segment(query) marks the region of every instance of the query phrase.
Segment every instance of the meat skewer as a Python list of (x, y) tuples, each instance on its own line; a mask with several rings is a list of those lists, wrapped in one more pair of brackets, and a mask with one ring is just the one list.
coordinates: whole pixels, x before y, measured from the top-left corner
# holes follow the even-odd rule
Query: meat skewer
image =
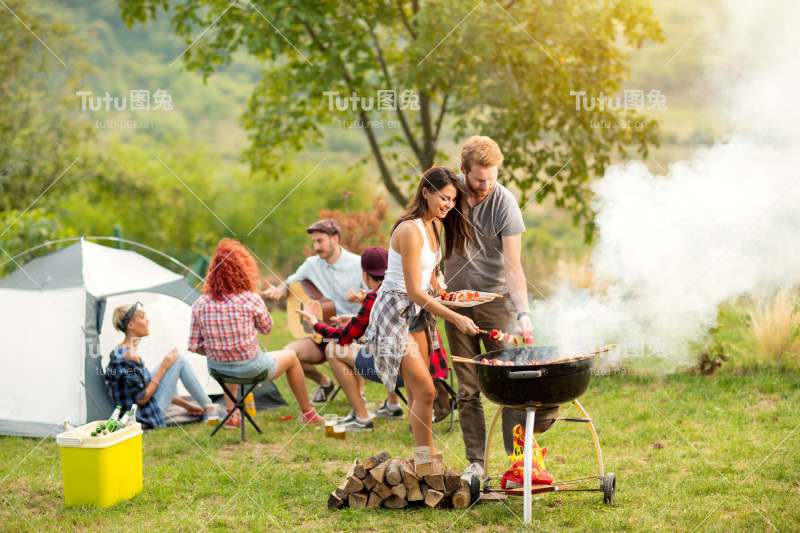
[(439, 295), (438, 298), (443, 301), (465, 302), (474, 301), (472, 300), (486, 301), (490, 299), (488, 298), (481, 297), (477, 291), (456, 291), (449, 293), (445, 292)]
[(491, 293), (482, 295), (477, 291), (461, 290), (462, 291), (447, 292), (443, 292), (435, 297), (441, 301), (448, 302), (488, 302), (498, 297), (502, 297), (503, 296)]
[[(600, 353), (606, 352), (614, 348), (614, 343), (591, 351), (588, 355), (583, 352), (567, 356), (557, 355), (550, 359), (545, 361), (529, 361), (525, 362), (521, 361), (517, 362), (513, 360), (506, 361), (495, 359), (482, 358), (478, 363), (481, 364), (500, 366), (509, 366), (544, 365), (572, 361), (593, 357)], [(453, 358), (454, 362), (475, 362), (468, 359), (463, 361)]]
[[(489, 359), (485, 358), (481, 359), (480, 364), (483, 364), (497, 366), (514, 366), (545, 365), (573, 361), (595, 356), (595, 354), (586, 355), (582, 352), (568, 357), (563, 357), (557, 356), (551, 359), (544, 361), (524, 361), (516, 362), (512, 360), (505, 361), (497, 359)], [(463, 362), (461, 361), (453, 360), (457, 362)]]
[(520, 344), (518, 337), (510, 334), (505, 333), (500, 330), (493, 329), (489, 332), (485, 330), (479, 330), (478, 329), (479, 333), (488, 334), (491, 339), (497, 342), (508, 343), (513, 343), (517, 348)]

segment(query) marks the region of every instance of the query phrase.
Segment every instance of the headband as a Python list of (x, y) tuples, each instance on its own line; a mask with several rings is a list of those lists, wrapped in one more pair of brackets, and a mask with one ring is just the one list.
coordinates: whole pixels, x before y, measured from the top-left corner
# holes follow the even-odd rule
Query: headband
[(123, 333), (125, 333), (127, 328), (129, 324), (132, 320), (136, 312), (138, 306), (142, 306), (141, 302), (137, 302), (132, 305), (123, 318), (120, 322), (120, 328)]

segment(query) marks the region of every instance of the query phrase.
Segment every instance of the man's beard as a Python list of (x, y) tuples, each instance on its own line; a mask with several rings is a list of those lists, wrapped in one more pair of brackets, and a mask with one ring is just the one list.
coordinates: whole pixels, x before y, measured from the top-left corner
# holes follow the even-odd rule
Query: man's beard
[(489, 195), (494, 187), (491, 187), (487, 190), (477, 190), (473, 188), (468, 178), (467, 180), (466, 178), (465, 183), (468, 189), (473, 196), (481, 198)]

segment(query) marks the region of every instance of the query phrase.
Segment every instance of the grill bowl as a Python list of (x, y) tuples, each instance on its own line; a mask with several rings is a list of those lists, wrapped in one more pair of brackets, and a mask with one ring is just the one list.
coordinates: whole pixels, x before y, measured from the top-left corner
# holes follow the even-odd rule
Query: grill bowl
[(546, 361), (558, 354), (558, 347), (550, 346), (536, 346), (494, 351), (474, 356), (476, 371), (480, 388), (485, 397), (494, 403), (514, 408), (532, 408), (537, 411), (551, 409), (580, 397), (587, 389), (590, 381), (593, 358), (543, 364), (504, 366), (487, 365), (479, 363), (482, 358), (505, 361), (515, 360), (530, 361)]

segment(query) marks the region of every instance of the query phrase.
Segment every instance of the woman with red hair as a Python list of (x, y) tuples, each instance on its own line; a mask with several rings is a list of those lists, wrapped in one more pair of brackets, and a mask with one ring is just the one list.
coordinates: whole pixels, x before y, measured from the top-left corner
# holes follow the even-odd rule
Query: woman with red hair
[[(273, 321), (261, 297), (256, 293), (259, 271), (254, 257), (239, 241), (224, 238), (219, 243), (205, 282), (204, 294), (193, 304), (189, 350), (207, 356), (208, 369), (230, 376), (240, 378), (252, 378), (269, 369), (267, 380), (271, 381), (285, 372), (291, 390), (301, 407), (301, 422), (314, 423), (322, 422), (309, 400), (304, 374), (296, 353), (290, 349), (267, 353), (260, 350), (256, 332), (266, 335), (272, 331)], [(241, 422), (238, 410), (226, 422), (226, 428), (237, 428)], [(236, 396), (236, 384), (225, 384), (229, 391)], [(228, 411), (233, 408), (233, 402), (226, 396)]]

